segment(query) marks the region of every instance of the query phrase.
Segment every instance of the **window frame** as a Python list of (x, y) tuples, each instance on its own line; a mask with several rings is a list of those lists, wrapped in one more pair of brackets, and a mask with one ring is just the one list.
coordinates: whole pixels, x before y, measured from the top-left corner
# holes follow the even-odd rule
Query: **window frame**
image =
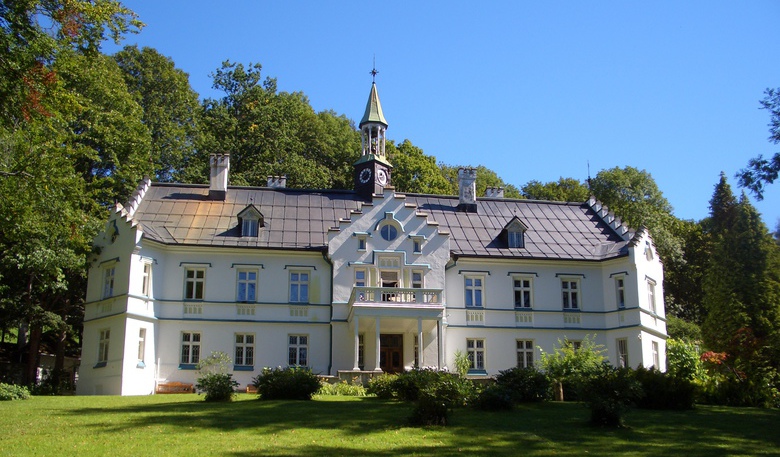
[(382, 239), (388, 242), (396, 240), (401, 232), (400, 228), (394, 224), (389, 222), (385, 222), (378, 227), (378, 230)]
[(137, 358), (138, 366), (141, 367), (145, 366), (146, 346), (146, 342), (147, 328), (143, 327), (139, 329), (138, 345), (138, 349)]
[[(532, 309), (534, 304), (534, 299), (533, 276), (512, 275), (512, 281), (514, 301), (514, 309)], [(518, 292), (520, 292), (522, 299), (520, 304), (518, 304)], [(525, 301), (525, 294), (528, 293), (528, 303), (521, 303)], [(524, 281), (529, 282), (527, 287), (523, 284)], [(518, 281), (521, 283), (520, 286), (517, 285)]]
[[(288, 366), (295, 367), (309, 367), (309, 357), (308, 350), (309, 334), (287, 334), (288, 344), (287, 346), (288, 350)], [(304, 342), (300, 342), (303, 337)], [(303, 363), (301, 363), (301, 359), (304, 359)]]
[(143, 296), (150, 297), (152, 289), (152, 262), (143, 262), (142, 276), (141, 293)]
[[(179, 367), (186, 369), (195, 369), (195, 365), (200, 361), (200, 357), (202, 341), (202, 337), (201, 332), (193, 331), (182, 331), (180, 339), (180, 357), (179, 359), (180, 363)], [(187, 348), (186, 359), (185, 358), (185, 348)]]
[(485, 338), (466, 338), (466, 353), (470, 363), (469, 374), (482, 374), (486, 373), (486, 342)]
[(509, 248), (524, 248), (524, 232), (521, 230), (507, 230), (507, 244)]
[(485, 300), (485, 275), (464, 275), (464, 306), (467, 308), (484, 308)]
[[(355, 268), (353, 276), (353, 287), (368, 287), (368, 268)], [(358, 277), (362, 274), (362, 279)]]
[[(311, 272), (308, 270), (290, 270), (288, 278), (288, 295), (290, 303), (310, 303), (310, 298), (309, 293), (311, 278)], [(299, 279), (305, 275), (305, 280)], [(293, 292), (295, 290), (295, 295)]]
[(618, 309), (622, 309), (626, 307), (625, 304), (625, 278), (626, 277), (622, 276), (615, 277), (615, 281), (616, 301)]
[[(424, 276), (425, 278), (424, 270), (419, 269), (415, 269), (410, 271), (410, 284), (411, 288), (416, 289), (424, 289)], [(420, 280), (416, 279), (416, 275), (419, 275), (419, 279)]]
[(250, 371), (253, 369), (255, 360), (255, 333), (236, 332), (234, 335), (234, 370), (241, 371)]
[(657, 309), (656, 300), (657, 302), (656, 285), (657, 285), (655, 281), (649, 278), (647, 280), (647, 290), (648, 304), (648, 308), (655, 316), (657, 313)]
[(562, 306), (563, 310), (572, 311), (582, 309), (581, 296), (581, 282), (579, 278), (561, 278)]
[[(258, 296), (259, 274), (259, 270), (255, 268), (239, 268), (236, 272), (236, 301), (243, 303), (256, 303)], [(251, 299), (249, 296), (250, 285), (254, 286)], [(254, 279), (249, 279), (249, 275), (254, 274)], [(241, 297), (242, 291), (242, 285), (244, 288), (243, 292), (244, 294), (244, 298)], [(242, 275), (246, 275), (246, 277), (242, 279)]]
[(103, 272), (103, 285), (102, 298), (104, 299), (109, 298), (114, 296), (114, 291), (116, 275), (116, 265), (105, 266)]
[(627, 368), (630, 366), (629, 363), (628, 338), (616, 338), (616, 346), (617, 366), (620, 368)]
[(656, 370), (661, 370), (660, 363), (660, 346), (658, 342), (656, 341), (652, 341), (651, 343), (651, 347), (653, 360), (653, 364)]
[(518, 339), (516, 341), (517, 365), (518, 368), (530, 368), (535, 366), (534, 347), (534, 340)]
[[(203, 301), (205, 298), (206, 268), (202, 267), (186, 267), (184, 276), (185, 280), (184, 293), (184, 300), (197, 301)], [(200, 285), (200, 297), (198, 297), (198, 285)], [(198, 278), (198, 273), (203, 274)], [(190, 273), (192, 273), (193, 277), (190, 277)]]
[(241, 237), (257, 237), (259, 233), (259, 220), (254, 218), (243, 218), (241, 228)]
[(103, 367), (107, 365), (109, 352), (110, 348), (110, 328), (99, 329), (98, 336), (99, 334), (98, 343), (98, 350), (96, 363), (95, 367)]

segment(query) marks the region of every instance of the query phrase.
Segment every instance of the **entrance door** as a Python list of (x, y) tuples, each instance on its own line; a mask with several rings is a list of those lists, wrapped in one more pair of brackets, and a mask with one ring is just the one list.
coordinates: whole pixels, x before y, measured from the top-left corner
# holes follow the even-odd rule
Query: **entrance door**
[(399, 334), (380, 334), (380, 367), (384, 373), (397, 373), (403, 371), (403, 335)]

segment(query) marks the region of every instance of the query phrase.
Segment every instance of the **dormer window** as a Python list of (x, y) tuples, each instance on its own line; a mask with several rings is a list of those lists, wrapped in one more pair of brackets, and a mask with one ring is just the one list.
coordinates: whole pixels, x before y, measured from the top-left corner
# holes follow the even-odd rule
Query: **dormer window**
[(520, 219), (515, 216), (504, 228), (502, 231), (506, 241), (508, 248), (524, 248), (525, 240), (524, 234), (528, 228)]
[(248, 205), (245, 209), (238, 213), (238, 219), (241, 237), (257, 237), (259, 233), (259, 229), (264, 226), (264, 217), (254, 205)]

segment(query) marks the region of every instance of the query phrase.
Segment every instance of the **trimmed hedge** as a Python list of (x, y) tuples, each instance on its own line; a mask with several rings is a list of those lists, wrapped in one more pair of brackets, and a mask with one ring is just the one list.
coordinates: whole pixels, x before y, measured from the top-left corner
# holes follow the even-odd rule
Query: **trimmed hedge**
[(311, 400), (313, 395), (319, 390), (321, 386), (318, 378), (310, 369), (301, 367), (290, 367), (286, 368), (264, 368), (262, 373), (253, 379), (253, 384), (257, 389), (259, 399), (266, 400), (276, 400), (280, 399), (291, 400)]

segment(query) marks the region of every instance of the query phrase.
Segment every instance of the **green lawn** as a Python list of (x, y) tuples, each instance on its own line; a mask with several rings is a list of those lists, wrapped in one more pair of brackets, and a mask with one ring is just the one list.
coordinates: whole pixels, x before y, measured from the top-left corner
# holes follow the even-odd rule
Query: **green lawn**
[(221, 404), (204, 403), (201, 396), (184, 394), (138, 397), (36, 397), (27, 401), (0, 402), (0, 454), (12, 456), (52, 456), (75, 455), (118, 456), (219, 455), (232, 456), (277, 455), (470, 455), (579, 456), (586, 455), (675, 456), (780, 455), (780, 411), (745, 408), (702, 407), (690, 412), (659, 412), (635, 410), (627, 416), (627, 429), (614, 430), (595, 428), (587, 424), (589, 411), (582, 405), (554, 403), (528, 405), (509, 412), (486, 413), (464, 409), (455, 411), (448, 427), (413, 428), (404, 425), (412, 405), (370, 398), (318, 397), (313, 402), (257, 401), (254, 396), (241, 394), (234, 403)]

